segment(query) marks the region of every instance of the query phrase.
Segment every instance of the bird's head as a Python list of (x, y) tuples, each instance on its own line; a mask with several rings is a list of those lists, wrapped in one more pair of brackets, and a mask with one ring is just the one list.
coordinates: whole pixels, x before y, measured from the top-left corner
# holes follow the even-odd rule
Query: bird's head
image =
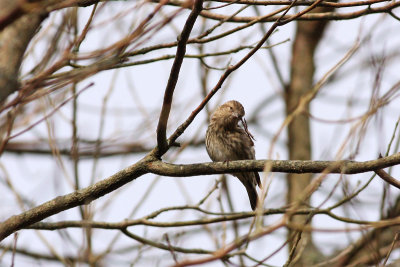
[(243, 106), (238, 101), (232, 100), (231, 100), (218, 107), (213, 114), (211, 120), (218, 121), (218, 123), (222, 124), (227, 127), (235, 127), (245, 114), (245, 112)]
[(247, 124), (244, 118), (245, 112), (244, 108), (241, 103), (235, 100), (230, 100), (217, 108), (213, 114), (211, 118), (211, 122), (223, 127), (227, 129), (233, 129), (237, 127), (240, 120), (243, 125), (245, 131), (250, 138), (254, 140), (254, 137), (250, 133), (247, 128)]

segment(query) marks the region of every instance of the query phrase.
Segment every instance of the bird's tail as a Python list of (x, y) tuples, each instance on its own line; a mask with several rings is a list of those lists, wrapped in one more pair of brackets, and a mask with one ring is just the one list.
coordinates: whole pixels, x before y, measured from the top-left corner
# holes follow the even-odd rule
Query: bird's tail
[(250, 202), (252, 210), (255, 210), (257, 205), (258, 198), (256, 189), (254, 185), (250, 185), (252, 186), (246, 186), (246, 188)]
[[(248, 195), (252, 210), (255, 210), (257, 205), (258, 197), (256, 187), (260, 178), (257, 172), (251, 173), (253, 172), (249, 173), (235, 173), (234, 175), (239, 178), (241, 182), (245, 187)], [(258, 181), (257, 179), (258, 176)]]

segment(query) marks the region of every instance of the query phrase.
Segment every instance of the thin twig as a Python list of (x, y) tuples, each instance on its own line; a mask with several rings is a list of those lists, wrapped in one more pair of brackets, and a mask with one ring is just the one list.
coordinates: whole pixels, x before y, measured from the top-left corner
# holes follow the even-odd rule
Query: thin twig
[(48, 114), (28, 127), (25, 129), (7, 138), (9, 140), (21, 135), (26, 132), (30, 130), (45, 120), (50, 117), (63, 106), (71, 100), (78, 96), (81, 93), (88, 88), (94, 85), (94, 83), (91, 83), (85, 87), (78, 92), (77, 93), (76, 95), (73, 95), (62, 102), (56, 107)]

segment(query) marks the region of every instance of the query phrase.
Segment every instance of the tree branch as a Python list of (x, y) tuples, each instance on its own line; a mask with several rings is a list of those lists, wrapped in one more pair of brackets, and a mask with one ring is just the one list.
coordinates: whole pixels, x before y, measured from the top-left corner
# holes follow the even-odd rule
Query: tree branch
[[(4, 101), (8, 96), (19, 89), (18, 78), (18, 74), (25, 51), (30, 41), (35, 34), (42, 21), (47, 16), (46, 12), (42, 14), (32, 14), (26, 15), (14, 21), (5, 28), (0, 30), (0, 103)], [(3, 3), (7, 5), (7, 1), (4, 3), (0, 0), (0, 9), (3, 8)]]
[(270, 172), (297, 173), (320, 173), (324, 172), (340, 174), (355, 174), (373, 171), (400, 164), (400, 152), (390, 156), (368, 161), (361, 162), (345, 160), (335, 161), (292, 160), (249, 160), (229, 161), (229, 163), (221, 162), (216, 162), (192, 164), (173, 164), (157, 161), (147, 162), (148, 171), (155, 174), (174, 177), (184, 177), (238, 172), (253, 171), (263, 171), (266, 165), (270, 167)]
[(400, 189), (400, 182), (396, 179), (383, 170), (379, 169), (381, 170), (375, 170), (375, 172), (378, 176), (391, 185), (399, 189)]
[(163, 103), (161, 111), (157, 128), (157, 148), (156, 156), (161, 157), (167, 150), (169, 145), (166, 138), (166, 131), (167, 125), (172, 103), (173, 94), (178, 80), (181, 67), (186, 51), (186, 45), (195, 22), (202, 9), (203, 0), (195, 0), (192, 11), (190, 14), (178, 39), (176, 55), (171, 70), (168, 82), (165, 90)]
[(16, 231), (29, 226), (46, 218), (65, 210), (81, 205), (86, 205), (98, 198), (119, 188), (129, 182), (147, 173), (152, 173), (167, 176), (178, 177), (238, 172), (239, 171), (263, 171), (266, 163), (271, 166), (270, 171), (275, 172), (302, 173), (319, 173), (323, 172), (353, 174), (373, 171), (400, 164), (400, 153), (390, 156), (363, 162), (349, 161), (345, 160), (339, 161), (311, 161), (283, 160), (254, 160), (232, 161), (228, 164), (223, 162), (204, 163), (183, 165), (178, 165), (155, 161), (151, 153), (140, 161), (93, 185), (66, 195), (58, 197), (18, 215), (12, 216), (0, 225), (0, 241)]
[[(296, 15), (286, 15), (281, 19), (286, 20), (304, 20), (308, 21), (319, 20), (345, 20), (354, 19), (365, 15), (379, 13), (384, 13), (389, 12), (394, 9), (400, 6), (400, 2), (394, 1), (384, 6), (374, 7), (367, 7), (364, 9), (352, 12), (345, 13), (329, 12), (313, 13), (305, 14), (297, 18)], [(219, 20), (227, 20), (229, 22), (243, 23), (247, 23), (252, 21), (258, 19), (258, 17), (238, 17), (228, 18), (227, 16), (213, 13), (208, 11), (202, 11), (200, 15), (208, 19)], [(263, 19), (259, 22), (274, 22), (280, 16), (273, 16)]]
[(81, 205), (86, 205), (98, 198), (119, 188), (125, 184), (142, 175), (147, 172), (144, 170), (146, 158), (133, 165), (128, 167), (105, 179), (93, 185), (66, 195), (57, 197), (47, 202), (22, 213), (11, 217), (0, 224), (0, 241), (16, 231), (65, 210)]

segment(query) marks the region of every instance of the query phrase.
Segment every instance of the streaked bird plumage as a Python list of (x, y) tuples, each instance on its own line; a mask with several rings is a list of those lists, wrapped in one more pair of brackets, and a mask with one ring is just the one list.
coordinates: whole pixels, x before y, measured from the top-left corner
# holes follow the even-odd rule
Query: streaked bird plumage
[[(208, 154), (213, 161), (221, 161), (225, 162), (237, 160), (255, 159), (255, 154), (253, 137), (248, 130), (246, 122), (244, 118), (245, 112), (243, 107), (239, 101), (231, 100), (218, 107), (212, 115), (206, 134), (206, 147)], [(238, 178), (245, 187), (247, 191), (252, 209), (255, 210), (257, 203), (257, 196), (256, 185), (261, 186), (260, 177), (258, 172), (246, 172), (242, 173), (232, 173), (232, 175)], [(239, 126), (239, 121), (242, 121), (244, 129)]]

